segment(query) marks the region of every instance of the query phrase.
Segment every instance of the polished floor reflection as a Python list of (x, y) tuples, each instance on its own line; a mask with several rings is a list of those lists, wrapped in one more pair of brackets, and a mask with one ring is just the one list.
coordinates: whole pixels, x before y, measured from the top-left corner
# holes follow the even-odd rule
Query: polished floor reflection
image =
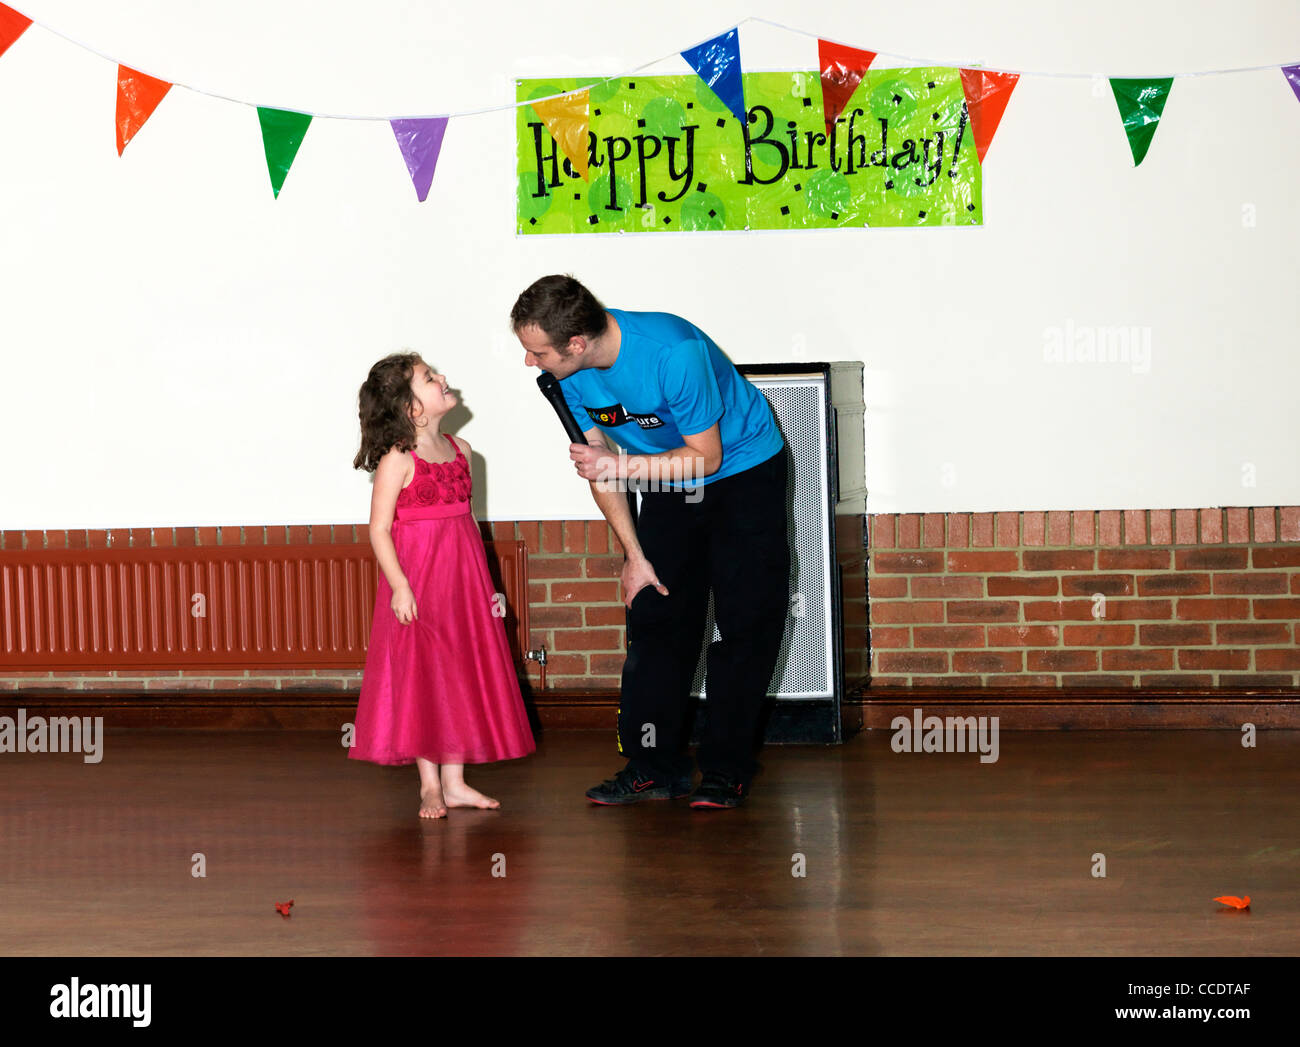
[[(533, 757), (469, 770), (469, 783), (502, 801), (500, 811), (452, 810), (446, 820), (420, 820), (417, 771), (348, 762), (336, 736), (317, 733), (108, 730), (101, 763), (87, 764), (76, 754), (0, 754), (0, 951), (7, 955), (784, 955), (1294, 955), (1300, 933), (1300, 732), (1262, 732), (1251, 750), (1229, 731), (1097, 732), (1002, 732), (997, 763), (981, 763), (977, 754), (895, 753), (888, 732), (868, 732), (837, 748), (768, 746), (751, 799), (736, 811), (698, 811), (679, 800), (622, 808), (592, 806), (582, 792), (622, 766), (611, 732), (547, 731)], [(1250, 911), (1225, 911), (1212, 898), (1251, 894)], [(273, 906), (294, 900), (287, 920)]]

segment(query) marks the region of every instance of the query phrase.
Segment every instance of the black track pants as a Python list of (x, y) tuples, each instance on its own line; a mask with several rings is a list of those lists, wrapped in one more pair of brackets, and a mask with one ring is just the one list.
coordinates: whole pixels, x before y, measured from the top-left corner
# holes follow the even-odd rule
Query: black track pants
[(787, 510), (788, 449), (784, 446), (776, 455), (750, 469), (703, 486), (694, 494), (662, 490), (643, 493), (636, 532), (644, 553), (669, 595), (663, 596), (651, 585), (639, 590), (627, 615), (628, 652), (623, 672), (618, 725), (619, 750), (646, 773), (663, 776), (689, 768), (689, 759), (682, 756), (684, 717), (691, 700), (690, 689), (704, 636), (709, 591), (711, 586), (720, 640), (709, 645), (706, 666), (706, 723), (697, 758), (701, 771), (718, 770), (749, 782), (756, 769), (757, 726), (775, 667), (790, 605), (790, 553)]

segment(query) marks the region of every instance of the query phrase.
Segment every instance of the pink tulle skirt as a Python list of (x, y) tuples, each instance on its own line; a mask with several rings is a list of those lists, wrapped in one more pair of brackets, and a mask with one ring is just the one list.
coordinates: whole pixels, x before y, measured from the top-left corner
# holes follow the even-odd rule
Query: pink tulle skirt
[(483, 763), (523, 757), (536, 749), (506, 636), (503, 597), (497, 596), (488, 570), (482, 538), (467, 502), (400, 511), (391, 531), (399, 563), (412, 588), (417, 616), (409, 625), (400, 624), (391, 608), (392, 589), (381, 570), (366, 661), (349, 758), (390, 765), (413, 763), (418, 756), (435, 763)]

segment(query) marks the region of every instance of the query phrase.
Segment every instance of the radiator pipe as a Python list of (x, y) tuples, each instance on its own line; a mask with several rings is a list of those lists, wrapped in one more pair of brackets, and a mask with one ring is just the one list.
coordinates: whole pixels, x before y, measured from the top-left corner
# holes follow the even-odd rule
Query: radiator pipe
[(540, 689), (545, 691), (546, 687), (546, 666), (547, 662), (545, 645), (543, 644), (539, 650), (530, 650), (526, 652), (525, 658), (529, 660), (534, 660), (538, 662), (541, 668)]

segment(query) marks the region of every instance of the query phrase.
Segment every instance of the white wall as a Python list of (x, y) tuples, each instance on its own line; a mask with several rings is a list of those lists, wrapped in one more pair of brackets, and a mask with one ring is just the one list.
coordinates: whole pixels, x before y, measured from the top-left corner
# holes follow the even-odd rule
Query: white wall
[[(984, 228), (557, 237), (514, 236), (512, 113), (453, 119), (428, 201), (419, 205), (386, 121), (315, 120), (277, 201), (270, 190), (255, 108), (175, 88), (119, 160), (113, 141), (116, 65), (34, 25), (0, 60), (0, 439), (0, 528), (53, 528), (365, 521), (370, 477), (350, 467), (358, 442), (355, 393), (374, 359), (408, 346), (448, 373), (473, 415), (459, 430), (481, 455), (479, 515), (494, 519), (597, 517), (585, 484), (571, 472), (562, 435), (506, 327), (517, 291), (547, 272), (574, 272), (611, 306), (679, 312), (709, 331), (735, 361), (861, 359), (866, 365), (869, 512), (1168, 507), (1300, 503), (1297, 255), (1300, 106), (1278, 70), (1177, 80), (1148, 158), (1134, 170), (1111, 93), (1084, 80), (1023, 76), (984, 166)], [(924, 6), (793, 0), (581, 6), (573, 21), (557, 5), (245, 0), (199, 5), (160, 0), (15, 0), (25, 14), (139, 70), (246, 102), (359, 117), (433, 114), (511, 103), (515, 76), (623, 73), (758, 15), (848, 43), (938, 63), (1123, 76), (1300, 61), (1300, 6), (1279, 0), (1249, 4), (937, 0)], [(1044, 363), (1045, 328), (1146, 328), (1150, 365)], [(747, 69), (815, 69), (816, 40), (751, 23), (740, 28)], [(649, 71), (687, 72), (676, 56)], [(882, 55), (877, 66), (923, 64)]]

